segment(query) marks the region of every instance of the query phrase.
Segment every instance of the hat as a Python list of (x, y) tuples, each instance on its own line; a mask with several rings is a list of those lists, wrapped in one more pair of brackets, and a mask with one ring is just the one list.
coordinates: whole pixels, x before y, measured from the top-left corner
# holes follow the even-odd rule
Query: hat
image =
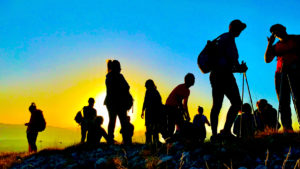
[(284, 25), (278, 24), (274, 24), (276, 25), (272, 25), (270, 29), (270, 32), (273, 33), (279, 31), (284, 31), (285, 32), (286, 31), (286, 27), (282, 26)]
[(246, 28), (246, 24), (241, 22), (240, 20), (235, 20), (231, 21), (231, 22), (229, 26), (234, 29), (237, 29), (242, 31), (243, 30)]

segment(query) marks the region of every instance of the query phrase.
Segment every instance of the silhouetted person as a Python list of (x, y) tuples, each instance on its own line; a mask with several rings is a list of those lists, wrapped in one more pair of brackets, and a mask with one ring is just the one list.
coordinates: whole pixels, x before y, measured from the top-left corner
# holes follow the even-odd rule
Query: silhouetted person
[(195, 81), (195, 78), (193, 74), (189, 73), (185, 76), (184, 81), (186, 82), (175, 87), (168, 97), (166, 101), (165, 107), (167, 115), (167, 133), (165, 137), (171, 137), (174, 133), (175, 128), (175, 124), (177, 125), (177, 129), (180, 130), (180, 128), (184, 122), (186, 119), (186, 121), (190, 121), (190, 117), (188, 109), (188, 100), (190, 93), (190, 92), (189, 88), (194, 85)]
[(235, 42), (235, 38), (239, 36), (242, 31), (246, 28), (246, 24), (243, 23), (239, 20), (233, 20), (229, 26), (229, 32), (222, 34), (218, 39), (218, 52), (219, 54), (218, 59), (215, 60), (214, 67), (210, 74), (210, 81), (212, 88), (213, 105), (211, 110), (210, 119), (212, 131), (212, 135), (211, 139), (216, 138), (217, 134), (218, 122), (218, 118), (222, 105), (224, 97), (225, 96), (230, 100), (231, 105), (228, 111), (226, 121), (223, 129), (221, 132), (223, 137), (232, 136), (231, 132), (231, 128), (239, 110), (240, 110), (242, 104), (236, 80), (233, 74), (235, 72), (244, 72), (248, 69), (245, 63), (240, 64), (238, 60), (239, 56)]
[[(299, 100), (300, 92), (299, 86), (300, 72), (299, 64), (300, 50), (300, 35), (291, 35), (287, 34), (286, 29), (283, 25), (279, 24), (275, 24), (269, 29), (272, 34), (268, 40), (268, 45), (265, 54), (265, 62), (270, 63), (277, 55), (277, 68), (275, 74), (275, 86), (279, 102), (279, 110), (278, 110), (281, 115), (281, 121), (283, 126), (284, 132), (293, 132), (291, 114), (290, 101), (291, 95), (294, 102), (296, 112), (299, 120), (299, 114), (300, 104)], [(276, 38), (280, 39), (274, 46), (273, 44)]]
[(271, 130), (275, 131), (275, 130), (280, 128), (280, 125), (277, 118), (277, 110), (272, 107), (265, 99), (262, 99), (258, 101), (256, 105), (257, 105), (257, 112), (259, 115), (261, 119), (261, 121), (263, 125), (263, 131), (266, 130)]
[(123, 143), (127, 145), (131, 145), (132, 143), (132, 139), (134, 132), (134, 125), (130, 123), (130, 116), (126, 116), (128, 117), (126, 119), (128, 124), (126, 128), (121, 128), (120, 132), (121, 134), (126, 136), (128, 139), (129, 140), (125, 143), (123, 139)]
[(145, 115), (146, 136), (146, 143), (149, 144), (157, 144), (159, 141), (159, 133), (160, 121), (160, 117), (162, 113), (162, 102), (160, 94), (157, 90), (153, 80), (150, 79), (146, 81), (145, 86), (147, 90), (145, 95), (142, 112), (141, 117), (143, 119)]
[(103, 121), (103, 117), (101, 116), (96, 116), (95, 120), (94, 118), (93, 126), (91, 126), (90, 130), (89, 128), (87, 139), (87, 143), (92, 144), (98, 144), (100, 142), (102, 137), (104, 137), (106, 141), (108, 140), (108, 136), (104, 128), (102, 128)]
[(209, 127), (210, 125), (210, 124), (206, 116), (204, 115), (203, 114), (203, 107), (199, 106), (198, 109), (198, 113), (200, 114), (195, 115), (193, 120), (193, 124), (196, 128), (199, 133), (195, 133), (195, 135), (199, 134), (200, 142), (203, 143), (206, 137), (206, 130), (205, 125), (206, 123)]
[[(127, 115), (127, 107), (126, 103), (130, 88), (127, 82), (121, 73), (121, 66), (118, 60), (109, 60), (107, 63), (108, 72), (106, 76), (106, 82), (107, 94), (104, 103), (106, 106), (108, 110), (109, 117), (108, 132), (108, 143), (113, 144), (114, 142), (114, 132), (116, 120), (117, 115), (118, 116), (121, 124), (121, 128), (127, 128), (128, 122), (126, 119)], [(130, 142), (130, 138), (126, 134), (122, 134), (123, 140), (125, 144)]]
[(89, 98), (88, 103), (90, 105), (83, 107), (83, 118), (81, 124), (81, 142), (83, 143), (85, 142), (86, 134), (93, 126), (93, 124), (94, 120), (97, 115), (97, 112), (95, 108), (94, 110), (94, 104), (95, 102), (94, 98)]
[(242, 110), (244, 112), (240, 112), (242, 113), (238, 115), (234, 123), (234, 127), (233, 130), (234, 134), (235, 134), (240, 138), (252, 138), (254, 137), (255, 129), (254, 115), (250, 112), (252, 112), (251, 106), (247, 103), (245, 103), (244, 105), (243, 103)]
[(29, 126), (27, 128), (26, 134), (27, 132), (27, 138), (29, 146), (29, 152), (36, 152), (37, 150), (36, 142), (38, 134), (38, 132), (44, 130), (45, 128), (46, 123), (45, 122), (42, 111), (36, 108), (36, 107), (35, 103), (32, 103), (29, 108), (30, 114), (31, 112), (30, 121), (27, 123), (25, 123), (25, 126)]

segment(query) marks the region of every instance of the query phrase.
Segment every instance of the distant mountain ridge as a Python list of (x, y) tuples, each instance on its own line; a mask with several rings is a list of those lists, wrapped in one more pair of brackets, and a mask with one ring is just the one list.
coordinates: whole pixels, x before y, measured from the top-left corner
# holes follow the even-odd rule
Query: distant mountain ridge
[[(37, 143), (38, 149), (49, 148), (61, 148), (75, 144), (79, 142), (80, 140), (80, 127), (72, 129), (68, 128), (64, 128), (49, 126), (47, 126), (45, 130), (45, 131), (39, 133), (37, 140)], [(8, 124), (0, 123), (0, 152), (18, 152), (27, 151), (28, 149), (28, 145), (26, 135), (26, 129), (27, 127), (21, 124)]]

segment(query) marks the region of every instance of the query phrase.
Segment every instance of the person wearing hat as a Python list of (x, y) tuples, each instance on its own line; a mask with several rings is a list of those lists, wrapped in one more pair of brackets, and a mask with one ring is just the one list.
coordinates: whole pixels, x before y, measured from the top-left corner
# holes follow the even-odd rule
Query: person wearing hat
[[(281, 121), (283, 126), (284, 132), (293, 132), (291, 115), (290, 100), (291, 96), (292, 96), (296, 111), (299, 121), (299, 112), (300, 106), (299, 97), (300, 93), (299, 87), (300, 83), (296, 80), (300, 78), (299, 64), (300, 48), (300, 35), (291, 35), (287, 34), (286, 29), (287, 28), (280, 24), (276, 24), (270, 27), (270, 31), (272, 35), (266, 39), (268, 39), (268, 45), (265, 54), (264, 58), (266, 63), (270, 63), (277, 55), (277, 68), (275, 74), (275, 87), (279, 102), (279, 110), (278, 110), (281, 115)], [(276, 38), (280, 40), (274, 45), (273, 44)]]
[(210, 76), (210, 81), (212, 88), (213, 105), (211, 110), (210, 119), (211, 121), (212, 135), (211, 139), (212, 141), (217, 138), (218, 118), (222, 104), (224, 96), (225, 96), (231, 101), (231, 106), (227, 114), (227, 118), (223, 129), (220, 136), (229, 137), (233, 136), (231, 132), (231, 128), (239, 110), (242, 104), (241, 99), (235, 77), (234, 77), (233, 73), (238, 72), (246, 72), (248, 68), (243, 61), (241, 65), (238, 60), (239, 57), (236, 45), (235, 40), (246, 27), (246, 25), (239, 20), (233, 20), (229, 26), (229, 32), (220, 35), (217, 39), (218, 55), (218, 59), (215, 60), (214, 67), (211, 71)]

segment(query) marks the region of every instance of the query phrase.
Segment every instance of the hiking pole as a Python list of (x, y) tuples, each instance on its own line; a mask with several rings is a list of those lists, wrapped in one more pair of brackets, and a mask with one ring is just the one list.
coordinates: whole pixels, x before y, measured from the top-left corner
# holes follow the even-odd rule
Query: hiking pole
[[(243, 103), (244, 93), (244, 80), (245, 82), (244, 77), (243, 75), (242, 88), (242, 98), (241, 111), (242, 114)], [(241, 113), (240, 120), (240, 126), (239, 137), (241, 138), (242, 124), (242, 115)]]
[(297, 104), (297, 98), (295, 97), (291, 82), (288, 74), (286, 74), (287, 76), (288, 81), (290, 89), (290, 93), (291, 92), (294, 105), (295, 110), (297, 115), (298, 122), (300, 125), (300, 121), (298, 109), (296, 102)]
[[(252, 109), (252, 111), (254, 115), (254, 117), (256, 116), (254, 110), (253, 103), (250, 90), (247, 78), (246, 73), (247, 72), (242, 73), (244, 74), (245, 79), (248, 90), (249, 95)], [(255, 126), (257, 129), (257, 124), (256, 119), (255, 117), (254, 120)]]

